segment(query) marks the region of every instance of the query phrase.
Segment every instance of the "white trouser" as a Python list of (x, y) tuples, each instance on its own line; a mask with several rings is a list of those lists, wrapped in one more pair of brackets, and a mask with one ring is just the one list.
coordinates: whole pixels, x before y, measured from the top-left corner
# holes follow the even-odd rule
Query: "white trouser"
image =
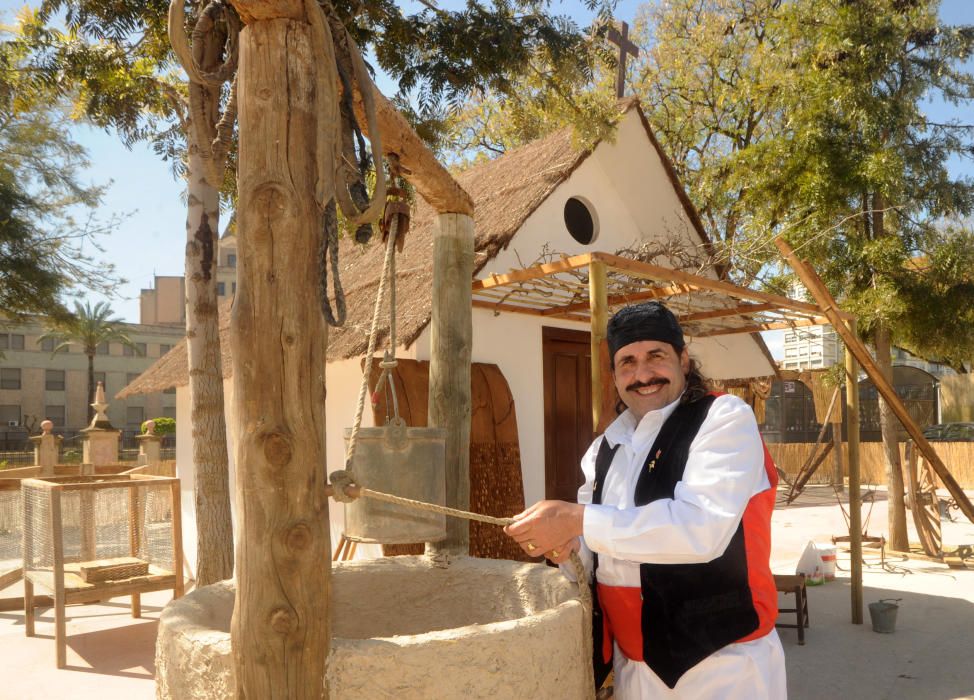
[(784, 700), (787, 696), (785, 657), (777, 632), (773, 629), (768, 635), (749, 642), (728, 645), (713, 654), (685, 673), (671, 691), (646, 664), (640, 661), (631, 661), (622, 654), (618, 646), (614, 645), (614, 700), (645, 700), (659, 698), (689, 700)]

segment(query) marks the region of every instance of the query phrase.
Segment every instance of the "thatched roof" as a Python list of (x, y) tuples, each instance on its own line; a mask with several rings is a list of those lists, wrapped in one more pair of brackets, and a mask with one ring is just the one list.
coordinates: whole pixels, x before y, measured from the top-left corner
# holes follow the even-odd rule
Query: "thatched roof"
[[(566, 128), (460, 173), (456, 180), (475, 201), (475, 276), (509, 243), (525, 221), (593, 151), (597, 143), (584, 148), (574, 144), (572, 128)], [(400, 343), (407, 346), (417, 339), (431, 319), (431, 291), (433, 268), (433, 237), (436, 213), (429, 204), (417, 196), (404, 251), (397, 256), (398, 333)], [(360, 246), (346, 236), (340, 243), (340, 275), (347, 299), (348, 314), (344, 328), (329, 329), (328, 360), (335, 361), (362, 355), (366, 350), (373, 306), (383, 261), (384, 248), (375, 237), (368, 246)], [(179, 344), (118, 394), (118, 399), (189, 384), (185, 342)], [(635, 100), (623, 104), (624, 114), (636, 109), (701, 240), (708, 243), (697, 216), (678, 181), (670, 163), (653, 137)], [(231, 374), (229, 350), (229, 308), (221, 310), (220, 334), (223, 351), (223, 369), (225, 378)]]

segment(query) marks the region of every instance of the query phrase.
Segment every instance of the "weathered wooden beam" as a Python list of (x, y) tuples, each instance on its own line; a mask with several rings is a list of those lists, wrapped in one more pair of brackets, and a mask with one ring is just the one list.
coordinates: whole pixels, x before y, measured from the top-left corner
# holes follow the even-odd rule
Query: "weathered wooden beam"
[(608, 311), (606, 270), (604, 264), (598, 261), (593, 261), (589, 267), (589, 298), (591, 313), (590, 333), (591, 397), (593, 433), (598, 433), (602, 415), (603, 381), (600, 358), (601, 344), (607, 333)]
[[(472, 288), (474, 292), (484, 289), (509, 285), (509, 284), (542, 278), (557, 273), (566, 272), (587, 266), (593, 257), (590, 253), (574, 256), (551, 263), (545, 263), (521, 270), (517, 270), (503, 274), (497, 274), (491, 273), (487, 278), (474, 281)], [(581, 308), (587, 308), (587, 302)]]
[[(660, 299), (689, 293), (697, 289), (690, 285), (670, 285), (672, 286), (651, 288), (645, 291), (607, 296), (607, 307), (655, 299)], [(571, 312), (589, 308), (589, 301), (583, 301), (567, 305), (552, 307), (545, 311), (543, 315), (559, 316)]]
[(782, 238), (776, 238), (775, 243), (799, 277), (814, 297), (833, 326), (869, 377), (923, 455), (930, 463), (967, 518), (974, 522), (974, 506), (920, 430), (890, 383), (886, 380), (872, 356), (858, 338), (852, 334), (842, 321), (837, 303), (812, 268), (797, 257), (789, 245)]
[[(809, 312), (817, 314), (822, 312), (813, 304), (793, 300), (783, 296), (757, 291), (732, 284), (677, 270), (670, 269), (605, 253), (591, 253), (593, 259), (601, 260), (612, 268), (653, 279), (685, 283), (703, 289), (735, 298), (746, 299), (775, 304), (778, 308)], [(842, 318), (849, 318), (850, 314), (838, 312)]]
[[(325, 673), (330, 641), (330, 544), (325, 451), (325, 377), (327, 329), (317, 303), (309, 303), (309, 291), (318, 289), (319, 275), (317, 256), (308, 253), (320, 248), (322, 218), (315, 201), (316, 104), (311, 27), (304, 21), (275, 19), (251, 22), (241, 33), (238, 81), (239, 123), (238, 284), (231, 317), (231, 340), (234, 356), (233, 389), (237, 502), (236, 597), (231, 634), (238, 698), (318, 700), (327, 696)], [(241, 5), (284, 5), (252, 2)]]
[(305, 16), (303, 0), (230, 0), (244, 24), (250, 24), (261, 20), (285, 19), (302, 20)]
[[(377, 125), (380, 132), (384, 154), (395, 154), (399, 156), (400, 163), (409, 172), (404, 175), (428, 203), (439, 213), (458, 213), (472, 216), (474, 209), (472, 197), (467, 193), (438, 160), (397, 109), (370, 81), (376, 108)], [(358, 122), (367, 135), (369, 127), (363, 100), (359, 92), (354, 92), (353, 106)]]
[(817, 325), (830, 325), (829, 318), (819, 316), (801, 320), (794, 320), (756, 324), (734, 328), (730, 328), (694, 334), (691, 335), (698, 338), (758, 332), (772, 330), (776, 330)]
[(768, 303), (760, 304), (751, 303), (723, 309), (717, 309), (712, 311), (700, 312), (696, 312), (679, 316), (678, 319), (682, 323), (704, 320), (708, 320), (768, 311), (774, 311), (778, 309), (777, 305)]
[[(431, 334), (428, 421), (428, 426), (445, 428), (447, 432), (446, 449), (446, 506), (469, 511), (469, 444), (471, 412), (471, 378), (470, 369), (472, 346), (471, 281), (474, 261), (474, 229), (472, 217), (462, 214), (440, 214), (434, 231)], [(446, 518), (447, 538), (440, 543), (427, 543), (427, 551), (433, 555), (461, 556), (469, 554), (469, 521), (457, 518)]]
[(546, 310), (501, 302), (493, 302), (482, 299), (473, 299), (472, 306), (476, 308), (481, 308), (497, 312), (502, 312), (519, 313), (534, 316), (539, 316), (559, 318), (584, 322), (589, 322), (589, 317), (580, 313), (566, 313), (550, 314), (543, 312)]

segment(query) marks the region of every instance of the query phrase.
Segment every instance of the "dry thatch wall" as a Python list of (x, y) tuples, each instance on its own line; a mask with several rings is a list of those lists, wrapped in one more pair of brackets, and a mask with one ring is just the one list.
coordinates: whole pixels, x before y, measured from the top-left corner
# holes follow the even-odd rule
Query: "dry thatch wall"
[[(942, 442), (933, 444), (937, 453), (947, 466), (950, 472), (965, 489), (974, 488), (974, 442)], [(813, 443), (774, 443), (767, 446), (777, 466), (791, 478), (796, 475), (811, 453), (813, 447)], [(885, 465), (882, 442), (865, 442), (860, 444), (860, 460), (861, 482), (865, 484), (886, 484)], [(824, 484), (830, 483), (834, 465), (831, 452), (813, 476), (809, 483)], [(901, 455), (905, 452), (905, 443), (900, 443)], [(845, 475), (848, 476), (848, 469), (845, 465)], [(847, 454), (843, 443), (843, 455)]]
[(974, 374), (958, 374), (943, 377), (940, 381), (941, 400), (942, 422), (969, 422), (974, 421)]

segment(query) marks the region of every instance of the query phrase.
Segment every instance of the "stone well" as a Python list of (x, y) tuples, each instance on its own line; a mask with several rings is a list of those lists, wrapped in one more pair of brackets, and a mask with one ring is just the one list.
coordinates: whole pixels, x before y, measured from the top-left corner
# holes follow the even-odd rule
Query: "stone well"
[[(327, 671), (331, 700), (395, 697), (423, 699), (523, 698), (560, 700), (591, 697), (590, 660), (584, 646), (588, 623), (575, 586), (550, 566), (461, 557), (447, 568), (435, 567), (424, 557), (393, 557), (369, 561), (333, 564), (332, 629), (334, 637)], [(234, 600), (232, 581), (201, 588), (169, 605), (161, 615), (156, 653), (157, 699), (233, 699), (234, 682), (230, 645), (230, 623)]]

